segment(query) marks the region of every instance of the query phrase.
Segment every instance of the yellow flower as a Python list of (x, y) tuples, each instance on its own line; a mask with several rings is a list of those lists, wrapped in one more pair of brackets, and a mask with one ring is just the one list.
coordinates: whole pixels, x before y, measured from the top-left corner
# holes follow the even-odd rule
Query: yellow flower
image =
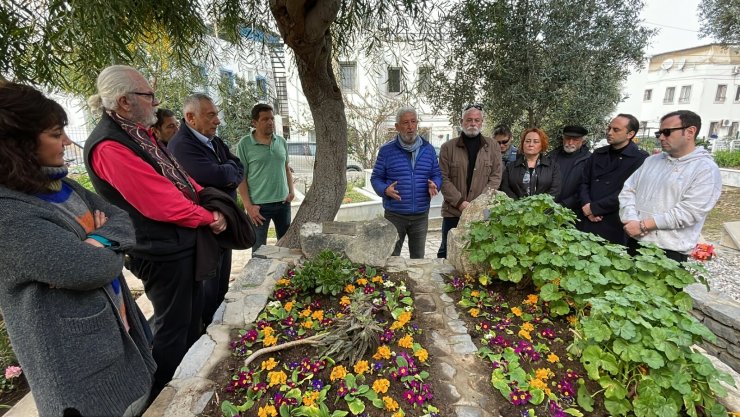
[(544, 391), (548, 388), (546, 383), (543, 381), (539, 379), (535, 378), (536, 379), (532, 379), (529, 383), (530, 387), (536, 388), (540, 389)]
[(305, 318), (306, 317), (310, 317), (312, 313), (310, 308), (308, 308), (301, 311), (300, 316)]
[(550, 353), (547, 357), (548, 362), (553, 363), (555, 363), (559, 362), (559, 357), (553, 353)]
[(575, 326), (577, 321), (577, 319), (575, 315), (570, 315), (566, 317), (566, 318), (568, 322), (571, 326)]
[(400, 339), (398, 343), (399, 346), (405, 348), (409, 349), (413, 347), (413, 342), (414, 344), (413, 337), (409, 334), (407, 334), (407, 335)]
[(382, 399), (386, 410), (389, 411), (394, 411), (398, 409), (398, 404), (393, 398), (386, 396)]
[(344, 313), (336, 313), (335, 317), (338, 319), (340, 319), (344, 317), (345, 316)]
[(346, 306), (351, 304), (350, 298), (347, 296), (342, 296), (340, 300), (340, 304), (343, 306)]
[(382, 284), (384, 282), (381, 276), (374, 276), (371, 281), (374, 283), (377, 283)]
[(386, 345), (382, 345), (377, 348), (377, 352), (373, 355), (373, 359), (377, 360), (384, 359), (390, 359), (391, 355), (391, 351), (389, 347)]
[(351, 284), (347, 284), (344, 289), (345, 292), (348, 293), (353, 293), (355, 290), (355, 286)]
[(289, 286), (291, 282), (290, 280), (285, 278), (282, 278), (278, 280), (276, 284), (278, 286)]
[(404, 411), (400, 410), (396, 412), (390, 417), (405, 417)]
[(414, 357), (415, 356), (422, 362), (426, 362), (426, 361), (428, 358), (428, 353), (426, 349), (422, 348), (414, 352)]
[(285, 303), (284, 308), (287, 311), (285, 312), (290, 312), (292, 309), (294, 305), (294, 301), (290, 301), (290, 302)]
[(522, 324), (521, 329), (524, 330), (528, 332), (530, 332), (534, 330), (534, 326), (529, 322), (526, 322)]
[(311, 329), (313, 326), (313, 321), (309, 319), (305, 321), (304, 322), (302, 325), (304, 328)]
[(272, 405), (267, 405), (259, 408), (258, 413), (258, 417), (277, 417), (277, 412), (274, 406)]
[(480, 291), (476, 290), (472, 290), (474, 291), (471, 291), (470, 295), (472, 296), (470, 297), (480, 297)]
[(364, 278), (359, 278), (361, 279), (357, 279), (356, 282), (357, 284), (363, 286), (367, 285), (368, 281), (368, 280)]
[(375, 380), (372, 386), (373, 391), (374, 391), (379, 394), (386, 393), (390, 385), (390, 381), (387, 379), (381, 379)]
[(305, 393), (302, 399), (303, 405), (310, 407), (314, 406), (320, 395), (320, 392), (316, 391), (312, 391), (312, 392)]
[(474, 318), (478, 317), (480, 313), (480, 310), (477, 308), (472, 308), (469, 310), (469, 314)]
[(272, 335), (274, 333), (274, 329), (271, 328), (273, 327), (266, 326), (268, 327), (263, 328), (263, 333), (265, 337)]
[(553, 284), (557, 286), (560, 284), (561, 278), (559, 277), (552, 281)]
[(532, 338), (529, 332), (522, 329), (518, 333), (519, 336), (530, 341), (532, 340)]
[(519, 317), (523, 314), (522, 310), (518, 307), (515, 307), (511, 308), (512, 313), (516, 316)]
[(286, 384), (287, 380), (287, 375), (282, 371), (272, 371), (267, 374), (268, 383), (270, 387), (277, 385), (282, 385)]
[(338, 365), (332, 369), (330, 376), (330, 381), (334, 381), (338, 379), (342, 379), (347, 375), (347, 371), (345, 367), (341, 365)]
[(554, 376), (554, 374), (550, 369), (546, 368), (540, 368), (535, 371), (535, 378), (538, 379), (545, 381), (553, 376)]
[(412, 315), (410, 311), (404, 311), (404, 312), (400, 314), (396, 321), (391, 325), (390, 329), (392, 330), (396, 330), (401, 328), (407, 324), (411, 319)]
[(370, 369), (368, 361), (364, 360), (360, 360), (354, 365), (353, 369), (355, 373), (361, 375), (363, 374)]
[(271, 370), (275, 368), (279, 363), (280, 362), (275, 361), (272, 357), (267, 360), (262, 362), (261, 367), (262, 370)]
[(522, 304), (529, 305), (533, 305), (537, 304), (539, 298), (538, 295), (534, 294), (531, 294), (527, 296), (527, 297), (522, 303)]
[(324, 314), (323, 310), (314, 311), (311, 317), (316, 320), (319, 321), (323, 320), (324, 316)]
[(270, 335), (268, 336), (266, 336), (263, 340), (263, 345), (266, 347), (272, 346), (277, 344), (278, 339), (274, 336)]

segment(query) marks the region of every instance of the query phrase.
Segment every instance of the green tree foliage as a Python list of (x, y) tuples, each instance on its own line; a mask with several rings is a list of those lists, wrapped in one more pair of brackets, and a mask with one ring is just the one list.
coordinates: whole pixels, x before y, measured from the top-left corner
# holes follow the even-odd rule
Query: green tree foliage
[(702, 0), (698, 7), (700, 19), (702, 24), (700, 30), (702, 35), (716, 38), (720, 42), (727, 44), (740, 44), (740, 1), (736, 0)]
[(218, 86), (219, 94), (222, 99), (218, 105), (223, 115), (221, 119), (222, 123), (219, 127), (219, 136), (232, 148), (237, 144), (240, 138), (246, 135), (251, 127), (251, 117), (250, 113), (251, 109), (259, 100), (260, 95), (256, 87), (240, 76), (236, 76), (233, 80), (226, 77), (221, 77)]
[(489, 127), (502, 122), (519, 128), (535, 126), (542, 127), (552, 135), (566, 123), (578, 123), (593, 128), (603, 129), (604, 118), (612, 111), (620, 100), (620, 85), (631, 69), (642, 63), (644, 49), (652, 32), (640, 26), (638, 17), (643, 5), (641, 0), (616, 1), (612, 0), (465, 0), (456, 5), (450, 14), (452, 50), (444, 67), (453, 74), (448, 79), (441, 70), (434, 76), (435, 84), (431, 97), (435, 103), (444, 103), (455, 120), (465, 102), (479, 101), (484, 103)]

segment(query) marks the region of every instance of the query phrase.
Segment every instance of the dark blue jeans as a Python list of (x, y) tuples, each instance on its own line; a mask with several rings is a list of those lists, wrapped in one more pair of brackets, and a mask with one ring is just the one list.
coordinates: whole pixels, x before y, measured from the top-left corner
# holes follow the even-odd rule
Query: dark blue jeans
[(265, 219), (261, 226), (255, 226), (256, 241), (252, 248), (252, 253), (256, 252), (260, 246), (266, 244), (267, 237), (270, 220), (274, 223), (278, 240), (285, 234), (290, 225), (291, 219), (291, 203), (281, 202), (272, 203), (260, 204), (260, 213)]
[(423, 259), (425, 251), (426, 238), (428, 227), (428, 211), (420, 214), (403, 215), (391, 212), (386, 210), (383, 216), (394, 225), (398, 233), (398, 239), (394, 247), (393, 256), (399, 256), (407, 234), (409, 238), (408, 248), (411, 259)]
[(447, 258), (447, 240), (448, 234), (451, 229), (456, 228), (459, 222), (460, 218), (458, 217), (443, 217), (442, 228), (442, 237), (440, 247), (437, 254), (437, 258)]

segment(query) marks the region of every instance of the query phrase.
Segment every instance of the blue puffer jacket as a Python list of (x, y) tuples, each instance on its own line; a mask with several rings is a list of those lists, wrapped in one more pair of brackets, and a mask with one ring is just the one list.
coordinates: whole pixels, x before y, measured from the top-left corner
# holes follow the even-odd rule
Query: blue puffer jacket
[[(373, 188), (377, 194), (383, 197), (383, 205), (386, 210), (394, 213), (407, 215), (412, 214), (420, 214), (429, 210), (431, 200), (428, 190), (428, 180), (432, 180), (436, 184), (437, 189), (441, 189), (442, 178), (440, 169), (434, 148), (429, 142), (423, 139), (423, 143), (417, 154), (416, 164), (412, 170), (411, 154), (400, 146), (397, 137), (380, 148), (376, 162), (372, 172), (371, 181)], [(391, 200), (385, 193), (385, 189), (395, 181), (397, 181), (395, 188), (401, 196), (401, 201)]]

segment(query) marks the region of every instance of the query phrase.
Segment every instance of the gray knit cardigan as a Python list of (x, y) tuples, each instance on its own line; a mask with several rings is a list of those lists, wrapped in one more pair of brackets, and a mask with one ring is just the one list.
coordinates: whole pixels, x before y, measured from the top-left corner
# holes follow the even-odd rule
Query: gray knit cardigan
[(127, 214), (70, 180), (64, 179), (87, 203), (89, 209), (102, 211), (110, 218), (104, 226), (96, 230), (96, 234), (118, 243), (110, 248), (99, 248), (86, 243), (52, 205), (36, 197), (0, 187), (0, 308), (15, 352), (28, 380), (40, 415), (45, 416), (79, 415), (86, 416), (121, 416), (130, 404), (148, 393), (156, 366), (150, 352), (151, 336), (145, 320), (132, 298), (124, 279), (120, 278), (130, 331), (125, 331), (120, 315), (114, 306), (110, 283), (122, 273), (123, 251), (134, 245), (134, 234), (132, 225)]

